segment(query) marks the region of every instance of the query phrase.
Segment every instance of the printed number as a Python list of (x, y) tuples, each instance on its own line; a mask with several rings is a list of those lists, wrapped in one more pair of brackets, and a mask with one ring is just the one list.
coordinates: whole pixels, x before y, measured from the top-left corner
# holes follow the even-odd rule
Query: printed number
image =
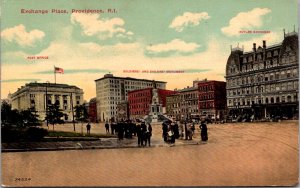
[(30, 181), (32, 179), (30, 178), (15, 178), (15, 181)]

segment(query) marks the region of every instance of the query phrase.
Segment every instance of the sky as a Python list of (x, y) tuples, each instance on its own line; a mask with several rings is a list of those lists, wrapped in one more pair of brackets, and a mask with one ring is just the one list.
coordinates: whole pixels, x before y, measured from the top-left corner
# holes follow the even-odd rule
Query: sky
[[(111, 73), (115, 76), (140, 78), (163, 81), (167, 81), (167, 89), (183, 88), (192, 85), (192, 81), (206, 79), (224, 81), (226, 63), (231, 51), (230, 47), (244, 47), (244, 51), (251, 51), (254, 41), (258, 46), (262, 45), (262, 40), (266, 40), (268, 45), (280, 43), (283, 39), (283, 29), (290, 32), (298, 28), (297, 0), (228, 0), (224, 1), (216, 0), (121, 0), (62, 0), (58, 1), (42, 0), (25, 0), (2, 0), (1, 13), (1, 98), (6, 98), (8, 93), (13, 93), (20, 87), (30, 82), (49, 82), (54, 83), (54, 66), (64, 68), (64, 74), (56, 74), (56, 82), (78, 86), (84, 90), (84, 97), (87, 101), (96, 96), (95, 80), (101, 78), (107, 73)], [(83, 10), (99, 10), (99, 13), (84, 13)], [(45, 14), (27, 12), (41, 10)]]

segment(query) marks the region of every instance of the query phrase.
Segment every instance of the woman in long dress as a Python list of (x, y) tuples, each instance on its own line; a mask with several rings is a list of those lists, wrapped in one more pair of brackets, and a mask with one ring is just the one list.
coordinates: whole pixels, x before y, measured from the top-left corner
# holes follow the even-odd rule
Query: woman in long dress
[(207, 128), (207, 124), (206, 126), (205, 121), (201, 121), (201, 123), (199, 127), (201, 131), (201, 140), (203, 141), (207, 141), (208, 139)]

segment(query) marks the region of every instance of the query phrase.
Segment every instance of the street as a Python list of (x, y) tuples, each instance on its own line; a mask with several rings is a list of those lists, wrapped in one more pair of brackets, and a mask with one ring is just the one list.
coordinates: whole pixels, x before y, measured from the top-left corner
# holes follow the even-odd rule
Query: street
[[(155, 186), (237, 186), (297, 185), (299, 173), (298, 154), (298, 121), (283, 121), (285, 122), (220, 124), (208, 124), (208, 134), (209, 138), (207, 143), (199, 142), (199, 129), (196, 130), (198, 145), (188, 145), (184, 146), (164, 147), (88, 150), (59, 151), (2, 153), (2, 184), (8, 186), (132, 186), (136, 185)], [(161, 139), (161, 125), (153, 126), (153, 139)], [(98, 129), (93, 126), (91, 132)], [(100, 125), (98, 131), (102, 132)]]

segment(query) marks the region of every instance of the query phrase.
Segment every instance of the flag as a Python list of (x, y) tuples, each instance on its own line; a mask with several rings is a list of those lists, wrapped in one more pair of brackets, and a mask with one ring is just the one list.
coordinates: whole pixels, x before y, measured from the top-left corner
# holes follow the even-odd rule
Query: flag
[(63, 75), (64, 71), (63, 69), (58, 67), (54, 67), (55, 74), (56, 73), (62, 73)]

